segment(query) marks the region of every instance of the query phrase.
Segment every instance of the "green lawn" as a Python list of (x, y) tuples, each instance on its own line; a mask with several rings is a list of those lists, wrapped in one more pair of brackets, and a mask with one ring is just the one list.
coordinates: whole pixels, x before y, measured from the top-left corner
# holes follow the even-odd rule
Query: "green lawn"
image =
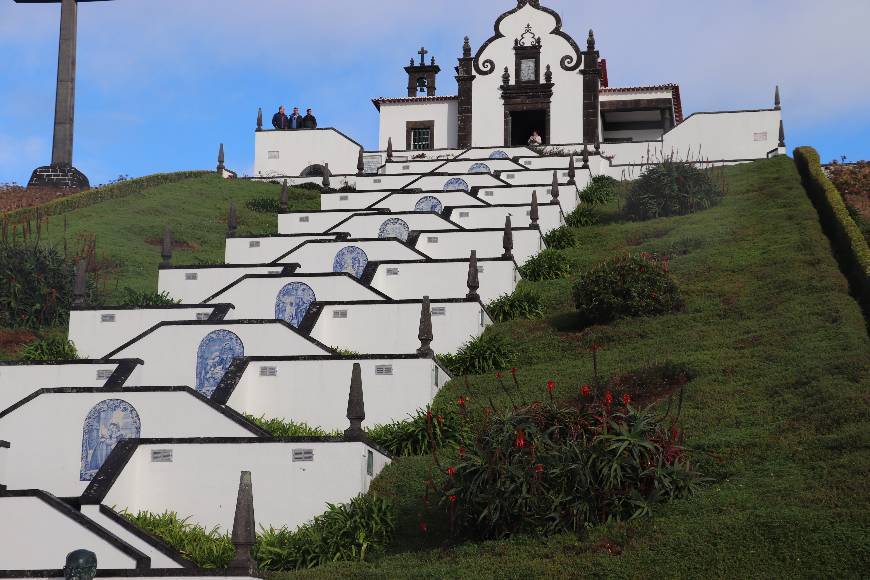
[[(418, 530), (422, 485), (429, 458), (398, 459), (376, 480), (375, 491), (393, 497), (400, 507), (400, 527), (392, 554), (371, 564), (335, 564), (297, 575), (314, 578), (527, 578), (574, 577), (859, 578), (870, 570), (870, 510), (868, 506), (868, 375), (870, 343), (860, 309), (851, 297), (790, 158), (783, 157), (728, 169), (729, 194), (721, 206), (691, 216), (638, 223), (616, 223), (581, 229), (582, 244), (571, 252), (577, 272), (621, 251), (672, 252), (672, 269), (688, 305), (684, 312), (656, 318), (629, 320), (580, 332), (571, 329), (570, 279), (533, 284), (547, 296), (548, 320), (498, 324), (495, 330), (510, 337), (520, 353), (520, 374), (530, 399), (545, 397), (545, 381), (552, 377), (566, 397), (592, 375), (590, 355), (577, 346), (594, 341), (607, 345), (600, 355), (601, 371), (607, 375), (667, 360), (689, 364), (699, 374), (687, 387), (682, 417), (690, 445), (699, 451), (699, 462), (712, 480), (700, 496), (661, 507), (650, 520), (595, 528), (585, 537), (570, 535), (451, 546), (445, 542), (444, 517), (428, 516), (429, 538)], [(487, 405), (487, 395), (503, 405), (507, 401), (493, 377), (473, 377), (470, 391), (457, 379), (440, 392), (437, 403), (447, 406), (462, 393), (479, 406)]]

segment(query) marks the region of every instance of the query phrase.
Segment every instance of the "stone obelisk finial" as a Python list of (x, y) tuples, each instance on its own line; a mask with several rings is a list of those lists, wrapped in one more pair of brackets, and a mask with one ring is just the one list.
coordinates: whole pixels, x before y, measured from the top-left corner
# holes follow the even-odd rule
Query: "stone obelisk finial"
[(589, 151), (587, 146), (584, 142), (582, 153), (582, 164), (581, 169), (589, 169)]
[(237, 212), (235, 203), (231, 200), (228, 212), (227, 223), (227, 238), (234, 238), (237, 232), (238, 226)]
[(476, 250), (471, 250), (470, 253), (467, 282), (468, 292), (466, 296), (466, 300), (475, 301), (480, 301), (480, 296), (477, 292), (480, 286), (479, 277), (477, 254)]
[(779, 138), (778, 147), (782, 148), (786, 147), (783, 121), (781, 120), (780, 119), (779, 126)]
[(777, 110), (781, 110), (781, 103), (780, 90), (779, 85), (776, 85), (774, 99), (774, 109)]
[(216, 170), (218, 174), (222, 174), (225, 168), (224, 161), (225, 163), (224, 147), (223, 143), (220, 143), (217, 161), (217, 166)]
[(552, 201), (556, 202), (558, 201), (560, 192), (558, 175), (556, 169), (553, 172), (553, 178), (550, 192), (552, 199)]
[(357, 169), (357, 175), (363, 175), (365, 170), (364, 157), (364, 152), (361, 147), (358, 154)]
[(576, 183), (575, 176), (576, 178), (576, 173), (574, 155), (572, 154), (569, 159), (568, 172), (568, 178), (569, 176), (568, 184), (573, 185)]
[(251, 554), (251, 550), (256, 541), (255, 519), (251, 472), (246, 470), (241, 472), (231, 539), (235, 549), (235, 555), (228, 568), (236, 573), (248, 575), (256, 574), (256, 565)]
[(532, 192), (531, 206), (529, 215), (531, 227), (539, 228), (539, 205), (536, 191)]
[(75, 268), (75, 272), (73, 296), (73, 307), (83, 307), (85, 304), (87, 289), (87, 261), (83, 259), (76, 263)]
[(279, 199), (279, 209), (280, 213), (287, 213), (289, 205), (289, 192), (288, 183), (287, 179), (284, 179)]
[(418, 338), (421, 344), (417, 350), (417, 354), (422, 357), (429, 357), (434, 356), (434, 352), (431, 347), (431, 344), (434, 339), (432, 324), (430, 298), (424, 295), (421, 307), (421, 311), (418, 334)]
[(513, 258), (512, 249), (513, 251), (513, 236), (512, 231), (511, 220), (510, 215), (506, 216), (504, 229), (503, 242), (503, 246), (504, 252), (502, 258)]
[(331, 184), (331, 178), (330, 180), (331, 172), (328, 163), (324, 163), (323, 173), (322, 186), (325, 188), (330, 188)]
[(596, 154), (600, 154), (601, 146), (600, 140), (596, 137), (594, 144), (594, 150)]
[(391, 137), (389, 137), (388, 140), (386, 153), (387, 157), (387, 160), (392, 160), (393, 156), (393, 145)]
[(257, 126), (256, 131), (258, 132), (262, 131), (263, 123), (263, 119), (262, 108), (258, 106), (257, 122)]
[(173, 241), (172, 234), (170, 227), (167, 225), (164, 230), (161, 252), (162, 261), (160, 265), (162, 267), (167, 267), (171, 266)]
[(344, 431), (344, 439), (347, 441), (360, 441), (364, 439), (365, 433), (362, 427), (362, 423), (365, 419), (364, 399), (363, 394), (361, 372), (361, 365), (358, 363), (354, 363), (351, 377), (349, 394), (347, 412), (346, 416), (350, 423), (349, 427)]

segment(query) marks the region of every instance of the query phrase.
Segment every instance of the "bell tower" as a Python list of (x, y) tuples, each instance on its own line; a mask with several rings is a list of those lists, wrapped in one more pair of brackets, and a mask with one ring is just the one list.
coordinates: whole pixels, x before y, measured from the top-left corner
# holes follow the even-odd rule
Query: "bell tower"
[(436, 96), (436, 78), (441, 69), (435, 62), (435, 58), (433, 56), (428, 66), (424, 60), (429, 51), (422, 47), (419, 52), (420, 58), (419, 65), (412, 58), (409, 65), (404, 69), (408, 74), (408, 97), (420, 96), (425, 93), (425, 96)]

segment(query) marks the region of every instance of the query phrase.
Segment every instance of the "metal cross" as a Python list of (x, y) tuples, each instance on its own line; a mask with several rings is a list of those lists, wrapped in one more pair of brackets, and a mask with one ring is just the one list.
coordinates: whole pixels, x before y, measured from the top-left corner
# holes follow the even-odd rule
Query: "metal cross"
[(421, 59), (420, 64), (421, 66), (425, 66), (425, 57), (428, 52), (424, 47), (421, 47), (420, 51), (418, 51), (419, 56), (420, 55)]

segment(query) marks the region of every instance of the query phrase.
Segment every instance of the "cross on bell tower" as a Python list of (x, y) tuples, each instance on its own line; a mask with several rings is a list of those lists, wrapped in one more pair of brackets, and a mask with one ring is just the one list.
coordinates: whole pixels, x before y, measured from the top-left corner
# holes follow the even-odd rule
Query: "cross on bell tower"
[(418, 54), (420, 55), (420, 66), (425, 66), (425, 57), (428, 53), (430, 51), (428, 51), (423, 47), (422, 46), (419, 52), (418, 50)]
[(409, 76), (408, 85), (408, 97), (416, 97), (420, 93), (424, 93), (428, 96), (436, 96), (436, 79), (437, 75), (440, 71), (440, 67), (435, 63), (435, 58), (432, 57), (428, 66), (425, 61), (426, 55), (430, 53), (423, 47), (416, 53), (420, 56), (420, 61), (418, 65), (412, 58), (409, 65), (405, 69)]
[(34, 169), (27, 187), (45, 187), (80, 190), (89, 188), (89, 181), (83, 173), (72, 166), (75, 87), (78, 3), (104, 0), (13, 0), (17, 3), (61, 3), (60, 29), (54, 127), (51, 165)]

